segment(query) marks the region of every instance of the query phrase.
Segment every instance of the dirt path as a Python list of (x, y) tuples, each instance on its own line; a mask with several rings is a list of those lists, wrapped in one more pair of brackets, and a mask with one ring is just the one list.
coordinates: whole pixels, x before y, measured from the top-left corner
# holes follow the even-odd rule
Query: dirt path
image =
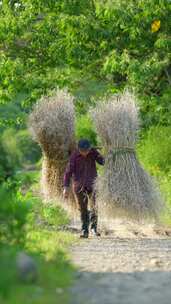
[(141, 227), (128, 225), (117, 225), (114, 230), (102, 235), (100, 238), (91, 238), (87, 240), (82, 240), (78, 245), (71, 247), (71, 251), (73, 262), (78, 266), (79, 270), (74, 286), (71, 289), (71, 304), (114, 304), (149, 304), (153, 303), (158, 304), (171, 304), (171, 240), (170, 231), (165, 230), (148, 226)]

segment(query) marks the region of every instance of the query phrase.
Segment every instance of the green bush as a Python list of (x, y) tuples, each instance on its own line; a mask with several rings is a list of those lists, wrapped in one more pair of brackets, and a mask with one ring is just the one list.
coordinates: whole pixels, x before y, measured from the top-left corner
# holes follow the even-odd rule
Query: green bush
[(24, 238), (24, 226), (26, 223), (28, 214), (31, 209), (31, 203), (27, 196), (23, 196), (20, 191), (15, 189), (15, 186), (13, 189), (13, 185), (6, 183), (5, 183), (1, 185), (0, 190), (0, 241), (6, 242), (9, 243), (9, 242), (16, 243), (18, 244), (23, 242)]
[(160, 188), (162, 193), (167, 207), (167, 210), (163, 216), (163, 222), (166, 224), (171, 225), (171, 186), (170, 188), (171, 182), (171, 170), (166, 174), (167, 173), (162, 174), (162, 171), (160, 177), (159, 176)]
[(3, 300), (9, 296), (11, 290), (11, 286), (13, 285), (16, 280), (16, 274), (15, 259), (17, 252), (17, 251), (16, 247), (12, 247), (7, 245), (3, 245), (0, 249), (0, 263), (1, 273), (4, 275), (0, 275), (0, 301), (1, 299), (1, 295), (3, 298)]
[[(70, 1), (62, 0), (54, 1), (50, 0), (40, 1), (27, 0), (25, 5), (25, 1), (1, 1), (0, 13), (1, 44), (0, 99), (2, 104), (0, 108), (0, 123), (19, 125), (25, 123), (25, 115), (32, 107), (33, 103), (43, 95), (47, 94), (57, 86), (66, 87), (77, 97), (76, 108), (81, 113), (86, 112), (93, 97), (97, 98), (107, 92), (111, 93), (121, 91), (127, 86), (134, 87), (141, 99), (141, 111), (143, 119), (143, 124), (146, 128), (159, 122), (163, 125), (171, 124), (171, 108), (170, 104), (171, 92), (170, 84), (171, 72), (170, 62), (171, 58), (171, 40), (170, 36), (171, 28), (171, 0), (156, 0), (150, 1), (144, 0), (100, 1), (76, 0)], [(154, 32), (152, 28), (155, 21), (159, 22), (159, 27)], [(18, 2), (22, 5), (14, 5)]]
[(160, 176), (160, 170), (164, 172), (168, 172), (171, 168), (171, 127), (164, 127), (160, 126), (158, 127), (153, 127), (149, 129), (149, 130), (141, 141), (138, 146), (138, 153), (141, 160), (145, 167), (154, 175), (158, 175), (158, 171)]
[(15, 139), (16, 131), (10, 127), (3, 132), (1, 140), (2, 141), (2, 145), (4, 152), (5, 152), (7, 161), (10, 167), (11, 168), (15, 168), (19, 166), (20, 151), (19, 150), (17, 145), (16, 138)]
[(36, 163), (40, 158), (41, 154), (39, 146), (34, 143), (31, 138), (27, 130), (21, 130), (17, 131), (13, 128), (9, 128), (5, 130), (4, 131), (1, 137), (1, 142), (0, 146), (1, 150), (0, 161), (0, 179), (2, 182), (4, 178), (13, 175), (15, 171), (19, 168), (22, 168), (28, 165), (31, 165)]
[(0, 157), (0, 183), (4, 181), (5, 178), (11, 175), (12, 175), (13, 171), (11, 166), (10, 165), (8, 161), (7, 155), (4, 149), (2, 144), (1, 137), (0, 138), (0, 152), (1, 150)]
[(161, 221), (165, 224), (171, 224), (171, 212), (169, 211), (171, 207), (171, 186), (170, 188), (171, 180), (171, 127), (159, 127), (154, 127), (150, 128), (148, 132), (144, 135), (139, 144), (137, 148), (139, 159), (146, 169), (148, 171), (157, 179), (161, 192), (167, 207), (167, 210), (161, 216)]
[[(68, 257), (65, 250), (74, 238), (67, 232), (56, 229), (61, 225), (68, 223), (68, 219), (65, 212), (60, 208), (49, 205), (44, 205), (39, 197), (34, 197), (30, 190), (24, 197), (18, 189), (21, 184), (16, 180), (11, 179), (8, 183), (3, 184), (0, 189), (0, 277), (0, 303), (8, 304), (23, 303), (29, 304), (32, 303), (56, 303), (56, 288), (64, 289), (71, 283), (73, 275), (73, 268), (68, 261)], [(33, 258), (37, 266), (38, 272), (38, 276), (35, 283), (30, 281), (26, 282), (21, 280), (16, 262), (17, 253), (24, 252)], [(66, 291), (58, 295), (58, 303), (66, 303), (67, 296)], [(22, 181), (26, 182), (23, 176)], [(49, 227), (54, 224), (56, 227)]]
[(62, 208), (54, 206), (55, 205), (49, 205), (45, 207), (47, 208), (42, 208), (42, 213), (41, 215), (44, 220), (49, 224), (47, 225), (52, 225), (59, 226), (64, 225), (68, 223), (68, 218), (66, 213)]
[(77, 140), (84, 138), (86, 138), (90, 140), (90, 141), (93, 145), (97, 145), (97, 135), (93, 127), (92, 121), (88, 115), (80, 115), (82, 116), (78, 116), (76, 122), (76, 136)]
[(20, 150), (19, 161), (21, 165), (23, 163), (28, 164), (33, 164), (37, 162), (40, 158), (41, 154), (40, 147), (36, 144), (35, 144), (31, 138), (30, 134), (29, 134), (28, 130), (21, 130), (17, 132), (15, 138), (16, 138), (16, 142), (19, 152)]

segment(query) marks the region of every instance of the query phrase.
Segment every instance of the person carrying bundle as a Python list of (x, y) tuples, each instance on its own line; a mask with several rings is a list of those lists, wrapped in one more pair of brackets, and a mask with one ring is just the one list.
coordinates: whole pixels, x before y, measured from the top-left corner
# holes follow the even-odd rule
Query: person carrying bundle
[[(90, 142), (86, 139), (81, 139), (78, 143), (78, 149), (75, 150), (70, 157), (70, 159), (66, 168), (64, 176), (64, 187), (63, 196), (67, 199), (69, 195), (69, 189), (71, 177), (73, 182), (73, 189), (76, 200), (77, 200), (81, 216), (82, 228), (82, 232), (80, 236), (84, 238), (88, 238), (89, 234), (89, 224), (91, 225), (90, 227), (93, 234), (100, 237), (100, 233), (97, 230), (97, 209), (95, 193), (94, 189), (94, 185), (97, 175), (96, 162), (101, 165), (104, 165), (104, 157), (94, 148), (92, 148)], [(88, 202), (90, 199), (90, 213), (88, 210)]]

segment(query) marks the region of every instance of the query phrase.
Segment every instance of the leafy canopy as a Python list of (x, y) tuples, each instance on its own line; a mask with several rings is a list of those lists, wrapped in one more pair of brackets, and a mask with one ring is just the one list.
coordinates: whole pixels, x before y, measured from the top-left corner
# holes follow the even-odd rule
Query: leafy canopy
[[(97, 97), (107, 92), (117, 92), (128, 86), (133, 87), (141, 99), (141, 109), (144, 125), (157, 124), (170, 124), (170, 117), (171, 107), (170, 103), (171, 91), (171, 17), (171, 1), (167, 0), (114, 0), (86, 0), (82, 1), (76, 0), (60, 0), (56, 1), (48, 0), (29, 0), (11, 1), (3, 0), (0, 5), (0, 95), (1, 125), (8, 123), (21, 124), (25, 117), (23, 113), (27, 113), (32, 105), (42, 94), (46, 94), (56, 86), (62, 87), (66, 86), (77, 98), (77, 111), (84, 113), (92, 100), (92, 96)], [(17, 116), (10, 112), (4, 114), (4, 105), (9, 102), (15, 103)]]

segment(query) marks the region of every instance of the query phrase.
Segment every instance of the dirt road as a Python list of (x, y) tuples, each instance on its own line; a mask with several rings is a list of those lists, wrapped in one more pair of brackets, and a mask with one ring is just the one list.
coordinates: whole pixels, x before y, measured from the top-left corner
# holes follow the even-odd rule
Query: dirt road
[(112, 231), (107, 231), (99, 238), (90, 238), (87, 240), (83, 240), (71, 248), (72, 259), (79, 270), (77, 277), (71, 290), (71, 304), (114, 304), (149, 304), (153, 303), (158, 304), (171, 304), (171, 232), (162, 228), (158, 228), (146, 225), (142, 226), (127, 224), (117, 224)]

